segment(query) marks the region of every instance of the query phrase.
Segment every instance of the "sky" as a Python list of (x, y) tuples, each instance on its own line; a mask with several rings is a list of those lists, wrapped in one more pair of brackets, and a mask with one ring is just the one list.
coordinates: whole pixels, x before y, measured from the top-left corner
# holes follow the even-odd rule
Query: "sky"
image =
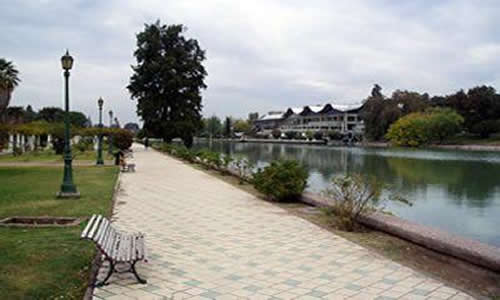
[(207, 89), (203, 91), (203, 115), (246, 117), (249, 112), (265, 113), (271, 110), (284, 110), (289, 107), (328, 103), (349, 104), (359, 103), (368, 96), (374, 83), (381, 85), (384, 94), (389, 95), (396, 89), (426, 92), (431, 95), (446, 94), (484, 84), (500, 88), (500, 13), (500, 0), (432, 0), (410, 1), (388, 0), (313, 0), (263, 1), (211, 0), (57, 0), (0, 0), (0, 56), (15, 63), (22, 81), (14, 93), (10, 106), (25, 106), (30, 104), (36, 109), (47, 106), (63, 106), (63, 77), (59, 59), (68, 48), (75, 61), (70, 77), (71, 109), (82, 111), (97, 122), (97, 98), (104, 98), (104, 121), (109, 122), (107, 111), (113, 110), (121, 123), (140, 121), (136, 114), (136, 103), (131, 99), (126, 87), (132, 74), (131, 67), (135, 62), (136, 34), (144, 29), (144, 24), (159, 20), (165, 24), (184, 24), (188, 29), (185, 35), (198, 40), (202, 48), (206, 50)]

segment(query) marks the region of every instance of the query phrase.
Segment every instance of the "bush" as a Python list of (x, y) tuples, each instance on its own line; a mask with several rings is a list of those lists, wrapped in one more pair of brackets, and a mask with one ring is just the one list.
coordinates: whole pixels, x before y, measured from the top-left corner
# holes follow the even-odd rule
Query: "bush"
[(405, 146), (416, 147), (435, 141), (441, 142), (446, 138), (451, 136), (459, 132), (464, 120), (461, 116), (451, 109), (434, 109), (421, 113), (423, 112), (411, 113), (401, 118), (391, 125), (385, 137), (397, 146)]
[(272, 135), (275, 139), (279, 139), (281, 136), (281, 131), (278, 129), (273, 129), (272, 131)]
[(341, 132), (333, 130), (328, 132), (328, 136), (330, 140), (342, 140), (344, 136)]
[(296, 161), (292, 160), (279, 160), (273, 162), (262, 170), (259, 169), (256, 174), (254, 174), (253, 182), (256, 189), (268, 196), (273, 200), (278, 201), (283, 201), (294, 200), (300, 197), (307, 185), (308, 171)]
[(84, 152), (88, 150), (92, 150), (94, 144), (92, 139), (90, 138), (81, 138), (78, 143), (74, 144), (74, 146), (73, 146), (77, 151)]
[(112, 135), (113, 139), (113, 145), (117, 148), (121, 150), (126, 150), (130, 148), (133, 142), (133, 135), (130, 131), (123, 129), (114, 129), (110, 134)]
[(313, 132), (311, 131), (306, 131), (305, 134), (305, 138), (308, 140), (312, 140), (314, 136)]
[(321, 131), (318, 131), (314, 132), (313, 136), (315, 140), (322, 140), (324, 136), (324, 133)]
[[(358, 219), (361, 214), (370, 212), (375, 210), (382, 202), (379, 198), (384, 185), (377, 181), (375, 177), (371, 178), (365, 178), (358, 174), (348, 176), (341, 176), (335, 177), (332, 181), (332, 185), (323, 193), (329, 201), (330, 210), (335, 216), (335, 222), (338, 228), (343, 230), (352, 231), (356, 229)], [(411, 205), (408, 201), (401, 197), (393, 194), (389, 197), (393, 200), (399, 201)]]
[(285, 132), (285, 135), (286, 139), (295, 139), (298, 135), (298, 133), (294, 131), (289, 131)]
[(247, 181), (251, 180), (254, 175), (253, 174), (253, 165), (245, 158), (239, 158), (235, 160), (233, 164), (237, 171), (238, 171), (239, 183), (239, 184), (243, 184), (245, 180)]

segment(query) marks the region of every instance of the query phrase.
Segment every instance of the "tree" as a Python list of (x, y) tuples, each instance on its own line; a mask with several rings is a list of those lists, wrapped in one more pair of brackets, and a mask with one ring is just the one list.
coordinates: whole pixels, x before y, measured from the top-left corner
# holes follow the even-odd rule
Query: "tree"
[(401, 118), (391, 125), (385, 137), (397, 146), (406, 146), (417, 147), (435, 141), (441, 142), (446, 138), (454, 135), (459, 132), (464, 121), (463, 117), (454, 111), (448, 108), (441, 109), (437, 108), (422, 112), (417, 112), (409, 114)]
[(138, 64), (132, 67), (134, 73), (130, 79), (130, 83), (127, 87), (133, 99), (137, 101), (137, 112), (144, 122), (144, 128), (153, 135), (161, 137), (168, 142), (177, 137), (182, 138), (186, 146), (191, 146), (195, 132), (201, 128), (201, 115), (202, 103), (201, 90), (206, 88), (204, 80), (207, 73), (202, 63), (205, 59), (205, 51), (201, 49), (196, 39), (189, 39), (183, 36), (186, 29), (183, 25), (161, 25), (159, 20), (153, 24), (145, 24), (144, 30), (137, 35), (137, 48), (134, 54)]
[(232, 136), (232, 122), (230, 117), (226, 117), (224, 124), (224, 137), (229, 138)]
[(205, 125), (204, 125), (207, 135), (211, 137), (215, 137), (221, 134), (222, 130), (222, 124), (220, 120), (216, 115), (204, 120)]
[(0, 58), (0, 116), (2, 116), (8, 106), (9, 105), (12, 93), (15, 88), (19, 84), (20, 80), (19, 75), (18, 77), (19, 72), (10, 61), (5, 60), (4, 58)]
[(247, 134), (251, 131), (251, 124), (246, 120), (239, 119), (234, 122), (233, 127), (235, 132), (241, 132)]
[(63, 122), (64, 120), (64, 112), (61, 108), (57, 107), (43, 107), (38, 113), (37, 119), (40, 120), (44, 120), (50, 123), (56, 123)]
[(140, 128), (138, 124), (136, 123), (129, 122), (124, 125), (124, 129), (128, 130), (134, 133), (135, 135), (140, 129)]

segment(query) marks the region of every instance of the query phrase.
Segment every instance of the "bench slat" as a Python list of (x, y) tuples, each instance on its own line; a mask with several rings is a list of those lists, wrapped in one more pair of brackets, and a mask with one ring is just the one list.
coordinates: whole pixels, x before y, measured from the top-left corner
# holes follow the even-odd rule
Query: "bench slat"
[(99, 242), (97, 241), (101, 240), (106, 231), (108, 226), (109, 226), (109, 222), (107, 222), (105, 218), (103, 218), (99, 227), (96, 232), (96, 233), (93, 238), (94, 241), (99, 244)]
[(118, 256), (119, 252), (119, 247), (121, 242), (122, 236), (119, 232), (117, 232), (115, 238), (115, 239), (112, 246), (111, 253), (111, 258), (114, 260), (116, 260)]
[(105, 244), (103, 250), (107, 256), (111, 257), (112, 251), (112, 247), (114, 243), (116, 236), (116, 230), (112, 227), (111, 226), (111, 231), (107, 240)]
[(136, 239), (137, 237), (134, 235), (133, 234), (131, 241), (131, 255), (130, 259), (133, 261), (135, 261), (136, 257), (137, 257), (136, 252), (136, 246), (137, 248)]
[(111, 226), (109, 222), (108, 221), (105, 225), (105, 227), (102, 234), (101, 234), (99, 238), (96, 242), (99, 246), (99, 247), (103, 248), (103, 246), (105, 242), (109, 236), (111, 228)]
[(100, 225), (102, 217), (102, 215), (99, 215), (94, 223), (94, 224), (91, 229), (87, 237), (90, 239), (93, 239), (95, 232), (96, 234), (97, 229)]
[(144, 255), (144, 240), (143, 236), (138, 236), (138, 239), (136, 241), (137, 246), (136, 247), (137, 255), (137, 259), (142, 259)]
[(87, 237), (87, 235), (90, 229), (93, 224), (93, 223), (97, 217), (94, 213), (89, 221), (86, 226), (81, 235), (81, 237), (82, 239)]

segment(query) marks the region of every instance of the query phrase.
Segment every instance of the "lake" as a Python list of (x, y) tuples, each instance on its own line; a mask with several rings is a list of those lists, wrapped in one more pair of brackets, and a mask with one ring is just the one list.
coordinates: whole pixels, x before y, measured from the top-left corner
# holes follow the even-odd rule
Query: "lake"
[(296, 159), (309, 169), (308, 190), (314, 192), (320, 192), (326, 189), (335, 175), (354, 173), (374, 176), (379, 180), (391, 187), (393, 191), (403, 196), (414, 204), (409, 206), (388, 200), (385, 209), (405, 219), (421, 224), (435, 227), (489, 244), (500, 247), (500, 153), (490, 152), (472, 152), (452, 150), (443, 150), (384, 148), (338, 147), (257, 143), (240, 143), (215, 141), (210, 144), (206, 141), (196, 141), (194, 149), (206, 148), (235, 156), (242, 156), (258, 166), (264, 166), (273, 160), (280, 158)]

